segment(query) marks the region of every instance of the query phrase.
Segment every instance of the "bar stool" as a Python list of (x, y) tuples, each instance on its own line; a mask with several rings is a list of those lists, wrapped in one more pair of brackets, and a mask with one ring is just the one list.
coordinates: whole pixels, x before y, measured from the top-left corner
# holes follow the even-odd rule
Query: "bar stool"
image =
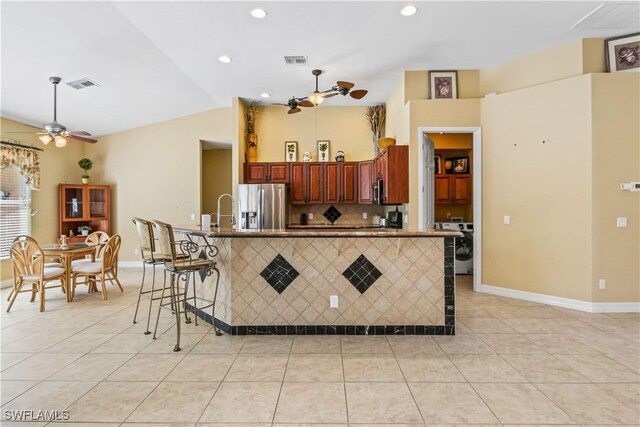
[[(146, 331), (143, 333), (147, 335), (152, 333), (149, 329), (153, 302), (161, 297), (154, 297), (156, 291), (162, 290), (155, 288), (156, 266), (160, 265), (164, 265), (165, 259), (163, 255), (156, 252), (155, 247), (155, 241), (153, 233), (153, 226), (150, 221), (140, 218), (133, 217), (132, 221), (136, 227), (140, 248), (140, 251), (143, 263), (143, 275), (133, 320), (134, 325), (136, 321), (142, 295), (150, 294), (149, 302), (149, 306)], [(145, 285), (146, 269), (147, 264), (152, 267), (152, 281), (150, 290), (144, 290)], [(166, 286), (166, 269), (164, 274), (163, 291)]]
[[(211, 303), (199, 308), (204, 309), (212, 307), (212, 318), (216, 335), (222, 335), (215, 325), (215, 308), (220, 274), (215, 262), (212, 258), (216, 256), (218, 252), (217, 248), (209, 244), (206, 240), (204, 245), (199, 245), (190, 239), (175, 241), (172, 225), (154, 220), (153, 223), (154, 233), (158, 240), (157, 250), (166, 259), (164, 263), (165, 268), (170, 274), (170, 303), (163, 302), (165, 290), (163, 287), (154, 333), (154, 339), (156, 334), (161, 308), (171, 303), (175, 312), (177, 340), (173, 351), (180, 351), (180, 305), (183, 305), (186, 323), (192, 322), (186, 313), (190, 311), (194, 313), (197, 322), (197, 301), (195, 273), (203, 272), (208, 276), (216, 272), (216, 280), (213, 301), (203, 300)], [(193, 296), (188, 298), (188, 288), (190, 278), (193, 282)], [(196, 257), (197, 253), (203, 249), (207, 252), (208, 259)], [(192, 308), (187, 308), (186, 302), (190, 299), (192, 303)], [(181, 290), (179, 284), (182, 280), (185, 284)]]

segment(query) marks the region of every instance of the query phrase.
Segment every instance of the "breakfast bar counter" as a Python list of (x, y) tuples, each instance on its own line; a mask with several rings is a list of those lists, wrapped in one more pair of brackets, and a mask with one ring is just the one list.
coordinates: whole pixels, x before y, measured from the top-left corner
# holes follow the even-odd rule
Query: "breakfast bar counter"
[[(174, 227), (175, 232), (195, 241), (204, 239), (219, 249), (216, 258), (220, 279), (214, 317), (199, 310), (199, 316), (231, 335), (273, 334), (292, 335), (358, 334), (383, 335), (391, 334), (412, 335), (418, 334), (451, 335), (455, 333), (455, 309), (454, 238), (460, 236), (459, 232), (442, 230), (413, 231), (384, 229), (299, 229), (252, 231), (218, 230), (204, 231), (196, 227)], [(198, 293), (202, 298), (212, 300), (215, 277), (199, 277)]]

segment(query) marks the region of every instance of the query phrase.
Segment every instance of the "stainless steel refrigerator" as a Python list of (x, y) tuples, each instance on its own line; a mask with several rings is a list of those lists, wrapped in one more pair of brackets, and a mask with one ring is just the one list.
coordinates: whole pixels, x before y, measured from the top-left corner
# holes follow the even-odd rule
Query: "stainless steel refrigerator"
[(287, 188), (285, 184), (240, 184), (238, 191), (238, 200), (237, 205), (239, 222), (238, 223), (239, 230), (283, 230), (287, 227), (288, 217)]

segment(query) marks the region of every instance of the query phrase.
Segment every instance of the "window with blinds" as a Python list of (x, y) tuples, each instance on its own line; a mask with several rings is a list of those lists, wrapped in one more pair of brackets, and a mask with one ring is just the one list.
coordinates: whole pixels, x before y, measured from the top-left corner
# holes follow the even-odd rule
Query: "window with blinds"
[(9, 253), (10, 247), (16, 236), (23, 234), (30, 234), (30, 218), (31, 208), (30, 189), (26, 184), (26, 179), (20, 172), (17, 167), (11, 166), (0, 170), (0, 259), (4, 259), (9, 258)]

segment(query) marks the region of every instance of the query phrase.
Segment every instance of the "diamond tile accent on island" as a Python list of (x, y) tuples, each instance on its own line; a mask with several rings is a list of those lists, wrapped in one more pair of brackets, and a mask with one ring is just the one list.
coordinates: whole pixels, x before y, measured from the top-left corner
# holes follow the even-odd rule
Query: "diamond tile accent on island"
[(279, 254), (261, 271), (260, 275), (268, 282), (270, 286), (280, 294), (298, 277), (299, 273), (285, 258)]
[(332, 224), (336, 222), (342, 215), (341, 213), (335, 206), (331, 205), (324, 213), (324, 217), (328, 219)]
[(344, 277), (362, 294), (379, 278), (383, 275), (365, 256), (361, 254), (343, 273)]

